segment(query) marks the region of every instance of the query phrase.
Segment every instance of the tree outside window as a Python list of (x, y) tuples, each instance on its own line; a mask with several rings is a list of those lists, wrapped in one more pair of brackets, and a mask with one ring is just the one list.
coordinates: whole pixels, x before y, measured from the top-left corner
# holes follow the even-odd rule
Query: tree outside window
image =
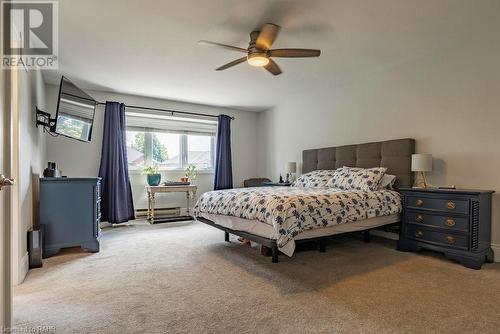
[[(153, 133), (152, 136), (152, 156), (153, 162), (158, 163), (162, 163), (168, 160), (169, 156), (166, 146), (160, 142), (157, 135)], [(146, 155), (146, 137), (145, 133), (136, 133), (134, 137), (134, 141), (132, 143), (131, 147), (136, 150)]]

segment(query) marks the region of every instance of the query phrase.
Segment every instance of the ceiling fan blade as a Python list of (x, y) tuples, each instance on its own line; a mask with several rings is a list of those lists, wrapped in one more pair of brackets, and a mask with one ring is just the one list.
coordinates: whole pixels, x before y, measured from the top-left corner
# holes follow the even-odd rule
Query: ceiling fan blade
[(248, 50), (243, 48), (233, 46), (219, 43), (215, 42), (208, 41), (204, 40), (201, 40), (197, 43), (200, 45), (204, 45), (221, 47), (227, 49), (240, 52), (248, 53)]
[(276, 76), (277, 75), (281, 74), (282, 72), (280, 68), (277, 64), (277, 63), (270, 59), (269, 63), (265, 66), (263, 67), (272, 74)]
[(216, 71), (221, 71), (239, 64), (246, 61), (247, 59), (246, 55), (245, 57), (240, 58), (217, 68)]
[(270, 57), (319, 57), (321, 53), (321, 50), (313, 49), (272, 49), (274, 50), (269, 50), (269, 52), (268, 53)]
[(277, 25), (270, 23), (266, 23), (261, 29), (259, 35), (256, 40), (256, 47), (262, 50), (269, 50), (277, 37), (281, 27)]

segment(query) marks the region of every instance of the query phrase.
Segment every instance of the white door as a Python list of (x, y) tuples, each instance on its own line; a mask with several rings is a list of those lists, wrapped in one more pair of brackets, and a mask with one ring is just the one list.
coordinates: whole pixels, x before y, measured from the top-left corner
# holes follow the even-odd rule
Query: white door
[(12, 315), (12, 299), (11, 276), (11, 205), (12, 197), (11, 184), (13, 180), (9, 179), (11, 171), (11, 160), (10, 158), (12, 145), (11, 130), (10, 82), (10, 71), (4, 70), (0, 70), (0, 189), (0, 289), (0, 331), (11, 327)]

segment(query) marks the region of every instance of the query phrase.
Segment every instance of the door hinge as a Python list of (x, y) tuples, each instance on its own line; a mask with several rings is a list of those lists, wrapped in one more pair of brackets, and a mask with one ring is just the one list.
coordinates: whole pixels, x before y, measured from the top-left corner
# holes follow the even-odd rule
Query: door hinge
[(14, 185), (15, 181), (14, 179), (7, 178), (2, 174), (0, 174), (0, 191), (5, 187)]

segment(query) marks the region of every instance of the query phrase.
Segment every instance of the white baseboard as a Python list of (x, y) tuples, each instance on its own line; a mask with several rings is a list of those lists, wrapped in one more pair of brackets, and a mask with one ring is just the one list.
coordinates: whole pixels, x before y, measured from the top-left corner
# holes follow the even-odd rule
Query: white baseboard
[(500, 262), (500, 244), (493, 244), (492, 242), (491, 247), (494, 253), (494, 261), (496, 262)]
[(22, 283), (26, 277), (27, 274), (29, 269), (29, 255), (27, 251), (22, 257), (20, 261), (19, 262), (19, 267), (16, 274), (17, 277), (13, 277), (13, 285), (18, 285)]
[(113, 227), (111, 226), (113, 225), (108, 222), (100, 222), (100, 226), (101, 230), (102, 228)]

